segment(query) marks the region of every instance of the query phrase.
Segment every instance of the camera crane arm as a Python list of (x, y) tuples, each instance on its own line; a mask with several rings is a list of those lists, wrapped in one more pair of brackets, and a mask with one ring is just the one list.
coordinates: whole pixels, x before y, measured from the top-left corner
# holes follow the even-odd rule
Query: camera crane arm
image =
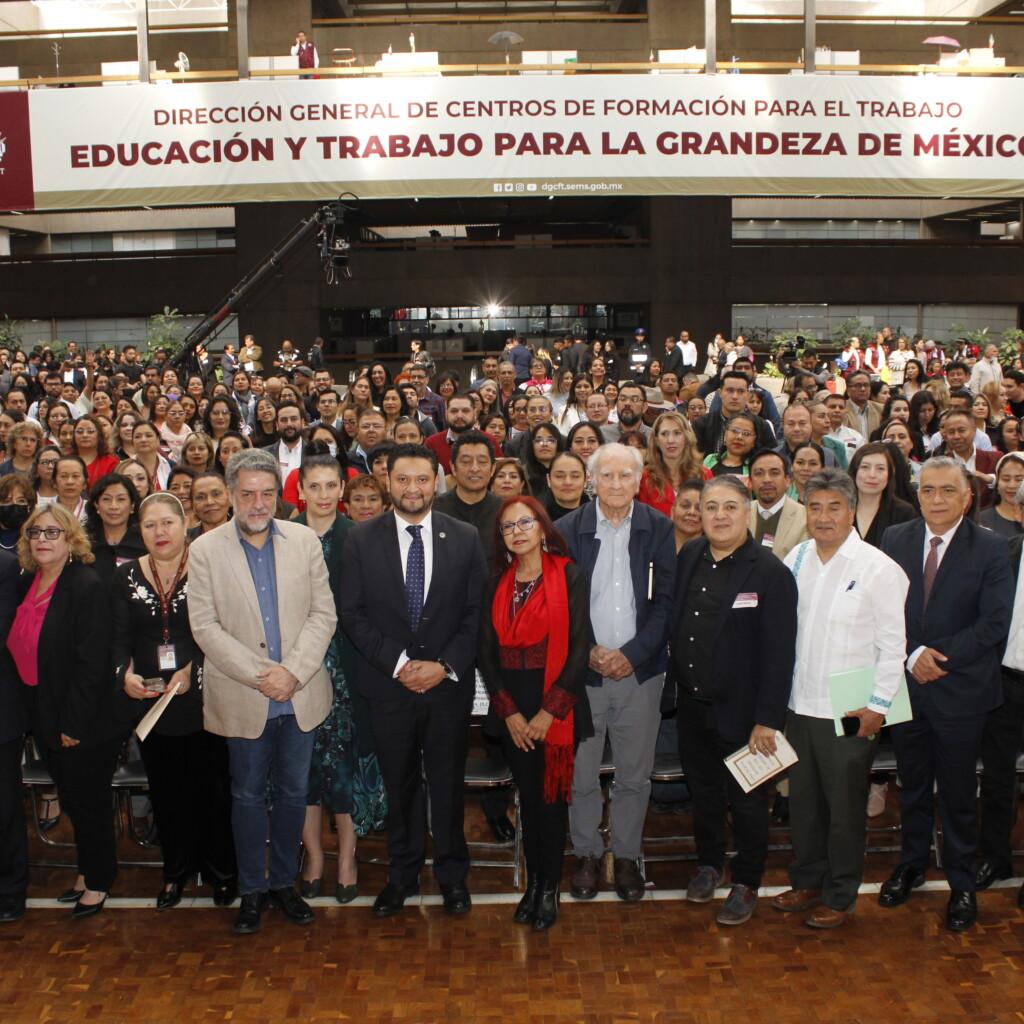
[(317, 244), (328, 283), (334, 283), (337, 268), (347, 277), (348, 242), (336, 232), (337, 227), (344, 222), (345, 212), (354, 208), (345, 204), (339, 199), (320, 207), (310, 216), (303, 219), (263, 257), (261, 261), (241, 279), (204, 319), (190, 331), (183, 341), (180, 350), (168, 364), (175, 369), (184, 366), (190, 373), (200, 371), (196, 350), (225, 320), (239, 309), (243, 302), (253, 294), (314, 231), (318, 231)]

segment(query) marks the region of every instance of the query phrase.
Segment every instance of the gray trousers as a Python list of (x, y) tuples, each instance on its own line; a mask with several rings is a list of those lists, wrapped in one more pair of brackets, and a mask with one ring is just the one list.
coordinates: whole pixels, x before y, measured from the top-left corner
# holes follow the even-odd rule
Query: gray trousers
[(871, 767), (877, 747), (877, 738), (836, 737), (833, 720), (798, 715), (789, 711), (784, 733), (800, 759), (789, 769), (790, 791), (790, 822), (794, 860), (788, 871), (793, 889), (821, 890), (823, 904), (835, 910), (849, 911), (856, 901), (863, 874), (866, 839), (866, 805)]
[(661, 720), (660, 703), (664, 680), (663, 673), (640, 684), (633, 675), (621, 680), (604, 679), (601, 686), (587, 688), (595, 734), (581, 743), (576, 753), (570, 812), (570, 832), (575, 856), (601, 857), (606, 850), (599, 831), (603, 809), (600, 772), (606, 736), (610, 741), (615, 773), (610, 796), (611, 849), (616, 858), (638, 859), (642, 851), (642, 833), (648, 807), (656, 742)]

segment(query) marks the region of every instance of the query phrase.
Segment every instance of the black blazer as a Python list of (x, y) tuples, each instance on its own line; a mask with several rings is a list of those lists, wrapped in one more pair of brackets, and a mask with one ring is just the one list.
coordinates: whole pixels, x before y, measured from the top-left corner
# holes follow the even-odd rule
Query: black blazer
[(88, 566), (74, 561), (65, 567), (57, 581), (40, 633), (38, 652), (39, 684), (33, 697), (32, 730), (39, 742), (49, 749), (60, 749), (60, 734), (64, 733), (87, 746), (126, 731), (113, 714), (115, 683), (111, 663), (111, 623), (109, 595), (97, 574)]
[(356, 682), (360, 691), (371, 701), (425, 699), (410, 693), (394, 677), (394, 669), (403, 650), (414, 660), (444, 661), (454, 669), (458, 682), (444, 681), (425, 695), (428, 700), (442, 700), (456, 688), (464, 698), (473, 691), (482, 595), (486, 573), (481, 546), (475, 528), (436, 511), (432, 512), (433, 568), (418, 629), (414, 633), (408, 619), (405, 587), (394, 512), (354, 526), (347, 535), (343, 557), (344, 586), (339, 605), (339, 620), (357, 652)]
[(882, 540), (882, 551), (898, 563), (911, 581), (905, 609), (908, 656), (922, 645), (936, 649), (949, 659), (942, 665), (948, 676), (922, 686), (907, 673), (914, 716), (950, 717), (988, 712), (1003, 702), (1000, 666), (1010, 626), (1015, 588), (1006, 539), (975, 524), (965, 517), (954, 535), (940, 565), (926, 612), (923, 608), (923, 578), (925, 521), (921, 519), (888, 528)]
[[(798, 591), (792, 572), (766, 548), (755, 543), (749, 535), (745, 543), (736, 553), (737, 564), (733, 568), (724, 613), (720, 617), (713, 652), (713, 712), (718, 733), (738, 743), (745, 741), (756, 724), (783, 729), (792, 683), (796, 648)], [(681, 615), (690, 581), (697, 565), (708, 549), (708, 541), (702, 538), (683, 547), (678, 556), (672, 631), (672, 638), (679, 632)], [(739, 593), (757, 593), (757, 607), (735, 608), (734, 603)]]
[[(572, 696), (574, 737), (577, 742), (594, 734), (591, 712), (586, 692), (586, 681), (591, 635), (589, 603), (589, 587), (586, 575), (570, 561), (565, 568), (569, 622), (569, 647), (565, 664), (558, 678), (552, 683), (551, 692), (557, 688)], [(500, 646), (491, 616), (498, 579), (492, 577), (487, 588), (481, 619), (481, 635), (479, 653), (479, 669), (491, 698), (505, 687), (500, 657)], [(504, 733), (497, 727), (504, 723), (499, 717), (492, 702), (487, 721), (487, 733), (500, 736)]]
[(886, 509), (884, 505), (880, 507), (869, 528), (862, 538), (865, 542), (877, 548), (881, 547), (883, 535), (890, 526), (908, 522), (919, 517), (919, 513), (910, 503), (898, 498), (893, 497), (890, 507)]
[(16, 613), (31, 580), (31, 576), (22, 573), (17, 557), (13, 553), (0, 549), (0, 743), (6, 743), (23, 736), (27, 729), (26, 688), (21, 681), (13, 660), (7, 648), (7, 638)]

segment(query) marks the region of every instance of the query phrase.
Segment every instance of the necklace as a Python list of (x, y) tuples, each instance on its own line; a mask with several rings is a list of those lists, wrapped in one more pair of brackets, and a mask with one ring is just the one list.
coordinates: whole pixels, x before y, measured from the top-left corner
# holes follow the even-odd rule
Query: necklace
[(542, 578), (542, 575), (531, 580), (523, 582), (514, 579), (514, 584), (512, 600), (513, 606), (513, 616), (527, 603), (529, 598)]

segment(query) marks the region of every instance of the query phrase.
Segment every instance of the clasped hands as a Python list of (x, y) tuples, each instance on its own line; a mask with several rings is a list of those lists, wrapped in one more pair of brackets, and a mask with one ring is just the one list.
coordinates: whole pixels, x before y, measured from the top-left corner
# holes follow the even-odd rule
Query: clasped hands
[(290, 700), (298, 686), (299, 680), (281, 664), (271, 664), (256, 674), (258, 691), (271, 700), (280, 703)]
[(534, 751), (536, 742), (543, 742), (554, 719), (551, 713), (542, 709), (528, 723), (521, 712), (516, 712), (505, 720), (511, 739), (518, 748), (524, 751)]
[(445, 670), (439, 662), (431, 661), (409, 660), (402, 667), (397, 676), (402, 685), (411, 692), (422, 694), (432, 689), (446, 678)]
[(603, 677), (618, 680), (625, 678), (632, 674), (634, 670), (628, 659), (622, 654), (621, 650), (613, 650), (596, 644), (591, 650), (589, 658), (589, 667)]

